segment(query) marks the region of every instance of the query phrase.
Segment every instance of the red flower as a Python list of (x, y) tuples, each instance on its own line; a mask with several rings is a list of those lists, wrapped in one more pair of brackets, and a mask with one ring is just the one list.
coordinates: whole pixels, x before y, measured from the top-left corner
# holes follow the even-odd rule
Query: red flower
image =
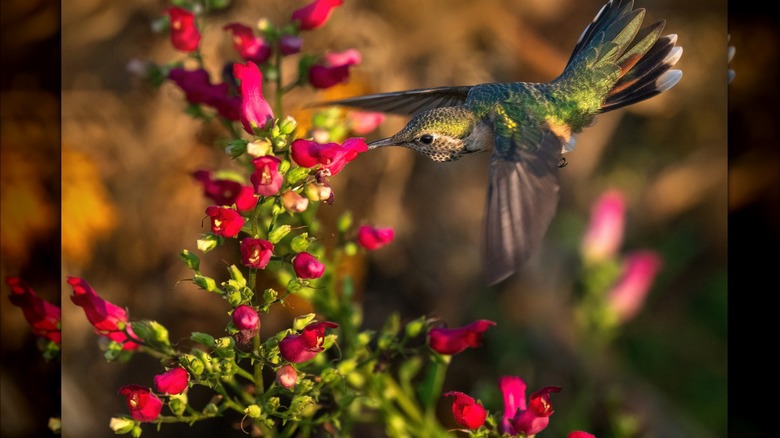
[(294, 270), (297, 276), (301, 279), (315, 279), (321, 277), (323, 274), (325, 269), (325, 265), (317, 260), (314, 256), (306, 252), (301, 252), (294, 257), (293, 264)]
[(254, 128), (264, 129), (273, 119), (273, 113), (268, 103), (264, 98), (262, 94), (262, 73), (256, 64), (250, 61), (245, 65), (238, 63), (234, 64), (234, 77), (241, 81), (239, 86), (241, 98), (241, 121), (244, 128), (249, 134), (254, 134)]
[(57, 344), (61, 343), (61, 308), (50, 303), (37, 296), (33, 289), (27, 284), (17, 277), (6, 277), (6, 283), (11, 287), (11, 294), (8, 299), (15, 305), (21, 307), (24, 316), (31, 328), (33, 333), (38, 336), (44, 337)]
[(299, 22), (299, 30), (310, 30), (318, 28), (325, 24), (334, 9), (343, 4), (343, 0), (314, 0), (313, 2), (293, 12), (291, 20)]
[(231, 238), (237, 236), (241, 230), (245, 221), (236, 210), (228, 207), (218, 206), (208, 206), (205, 212), (211, 219), (211, 228), (213, 233), (222, 237)]
[(256, 206), (258, 199), (254, 194), (254, 187), (247, 185), (243, 185), (236, 181), (225, 179), (213, 179), (213, 172), (205, 170), (198, 170), (193, 173), (193, 177), (202, 183), (204, 196), (214, 201), (216, 205), (225, 206), (229, 206), (236, 204), (237, 210), (242, 212), (251, 210)]
[(189, 52), (195, 51), (198, 47), (201, 36), (195, 24), (195, 17), (193, 13), (185, 9), (177, 7), (172, 7), (167, 10), (170, 19), (171, 39), (173, 46), (180, 51)]
[(335, 328), (339, 325), (333, 322), (326, 321), (309, 324), (300, 334), (289, 334), (279, 342), (280, 355), (286, 360), (293, 363), (301, 363), (313, 359), (319, 352), (324, 351), (323, 346), (326, 328)]
[(261, 324), (259, 314), (253, 307), (243, 304), (236, 307), (231, 316), (234, 324), (238, 330), (258, 330)]
[(240, 250), (242, 258), (242, 264), (248, 267), (256, 269), (264, 269), (269, 262), (273, 254), (274, 246), (270, 241), (257, 238), (246, 238), (241, 241)]
[(335, 175), (343, 169), (347, 162), (354, 160), (358, 154), (369, 150), (363, 138), (349, 138), (341, 145), (334, 143), (320, 144), (314, 141), (301, 139), (294, 140), (291, 146), (291, 155), (294, 161), (299, 165), (306, 168), (311, 168), (320, 163), (323, 169), (327, 169), (331, 175)]
[(559, 392), (562, 388), (555, 386), (547, 386), (531, 394), (527, 406), (525, 396), (526, 385), (521, 378), (512, 376), (505, 376), (500, 379), (499, 383), (504, 399), (504, 414), (500, 429), (502, 433), (513, 435), (522, 434), (526, 436), (532, 436), (545, 429), (549, 423), (549, 417), (554, 413), (550, 399), (550, 393)]
[(229, 120), (240, 120), (241, 98), (237, 96), (231, 96), (229, 93), (229, 87), (227, 83), (211, 84), (208, 72), (202, 69), (192, 70), (186, 70), (182, 68), (172, 68), (168, 74), (168, 78), (177, 84), (185, 94), (186, 100), (193, 104), (206, 104), (216, 109), (220, 116)]
[(263, 63), (271, 56), (272, 52), (271, 46), (265, 42), (263, 38), (256, 36), (251, 28), (245, 25), (238, 23), (231, 23), (224, 26), (223, 29), (231, 31), (233, 35), (233, 43), (234, 47), (238, 52), (242, 59), (246, 61), (250, 61), (258, 65)]
[(658, 254), (652, 251), (636, 251), (625, 256), (622, 275), (606, 294), (607, 307), (616, 315), (619, 322), (625, 322), (633, 318), (641, 309), (650, 290), (656, 276), (662, 265), (662, 259)]
[(441, 354), (450, 355), (459, 353), (470, 347), (477, 347), (481, 345), (483, 334), (490, 327), (496, 325), (495, 322), (487, 320), (477, 320), (461, 328), (456, 328), (452, 329), (441, 327), (431, 329), (428, 334), (430, 347), (435, 351)]
[(283, 183), (283, 177), (278, 170), (281, 160), (273, 156), (262, 156), (252, 160), (255, 170), (250, 179), (254, 186), (255, 193), (261, 196), (271, 196), (278, 193)]
[(587, 230), (582, 241), (581, 248), (584, 258), (589, 261), (602, 261), (613, 257), (617, 252), (622, 242), (625, 224), (625, 198), (622, 192), (615, 190), (611, 190), (602, 194), (592, 207), (590, 219)]
[(469, 429), (477, 429), (483, 425), (488, 413), (481, 404), (477, 403), (473, 398), (461, 392), (453, 391), (442, 394), (446, 397), (454, 397), (452, 411), (456, 421), (461, 425)]
[(567, 436), (567, 438), (596, 438), (595, 435), (582, 431), (571, 431)]
[(391, 228), (377, 228), (365, 225), (358, 228), (357, 243), (362, 247), (370, 251), (378, 249), (390, 243), (394, 238), (394, 230)]
[(276, 380), (280, 385), (286, 389), (291, 389), (297, 382), (298, 373), (293, 366), (288, 364), (285, 364), (278, 369), (276, 375)]
[(162, 407), (162, 401), (152, 392), (150, 388), (137, 385), (125, 385), (120, 388), (118, 393), (125, 396), (127, 400), (127, 404), (131, 414), (132, 418), (138, 421), (145, 422), (154, 421), (160, 414)]
[[(128, 350), (136, 349), (139, 345), (129, 340), (124, 330), (133, 335), (128, 319), (126, 311), (122, 308), (100, 298), (93, 289), (85, 280), (75, 277), (68, 277), (67, 282), (71, 285), (73, 292), (71, 299), (73, 303), (83, 308), (86, 316), (98, 334), (109, 337), (113, 341), (123, 343), (123, 349)], [(120, 328), (120, 324), (124, 329)]]
[(349, 67), (361, 63), (361, 55), (357, 50), (351, 49), (338, 53), (330, 53), (325, 55), (320, 63), (312, 65), (309, 71), (309, 81), (315, 88), (322, 89), (326, 89), (338, 84), (347, 82), (349, 77)]
[(156, 390), (159, 392), (167, 394), (180, 394), (187, 388), (189, 380), (189, 374), (183, 367), (176, 367), (167, 371), (162, 374), (156, 375), (153, 378)]

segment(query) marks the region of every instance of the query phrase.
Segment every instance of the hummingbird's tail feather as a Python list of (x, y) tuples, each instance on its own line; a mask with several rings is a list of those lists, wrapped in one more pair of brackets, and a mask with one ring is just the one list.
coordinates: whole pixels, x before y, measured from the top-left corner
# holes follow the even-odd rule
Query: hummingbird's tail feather
[(611, 0), (601, 10), (585, 30), (576, 45), (563, 73), (549, 84), (549, 89), (563, 108), (575, 108), (575, 110), (559, 115), (577, 132), (589, 125), (596, 114), (612, 110), (650, 98), (674, 86), (682, 77), (681, 70), (670, 70), (682, 56), (682, 48), (675, 46), (678, 37), (674, 34), (661, 36), (665, 23), (664, 19), (641, 28), (645, 15), (645, 9), (633, 9), (633, 0)]

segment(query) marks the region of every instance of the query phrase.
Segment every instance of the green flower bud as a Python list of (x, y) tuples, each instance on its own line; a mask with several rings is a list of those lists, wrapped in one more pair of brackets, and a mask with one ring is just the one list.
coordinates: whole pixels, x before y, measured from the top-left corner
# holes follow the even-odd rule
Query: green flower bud
[(297, 332), (301, 331), (308, 325), (313, 321), (316, 315), (313, 312), (308, 314), (299, 316), (294, 319), (293, 324), (293, 329)]
[(191, 270), (198, 271), (199, 269), (199, 259), (196, 255), (185, 249), (179, 253), (180, 257)]
[(358, 252), (358, 245), (354, 242), (347, 242), (344, 247), (344, 251), (347, 256), (353, 256), (357, 254)]
[(266, 406), (273, 411), (277, 411), (281, 405), (279, 397), (269, 397), (269, 398), (266, 403)]
[(309, 416), (316, 410), (316, 406), (313, 398), (309, 396), (298, 396), (294, 397), (290, 405), (289, 412), (294, 416), (300, 416), (304, 417)]
[(204, 253), (206, 253), (216, 248), (219, 243), (220, 238), (212, 233), (202, 234), (202, 238), (197, 240), (196, 245), (197, 249)]
[(169, 339), (169, 334), (167, 328), (155, 321), (148, 320), (131, 322), (132, 329), (136, 336), (142, 340), (150, 347), (156, 350), (166, 352), (172, 349)]
[(284, 119), (279, 122), (280, 132), (284, 135), (290, 135), (294, 133), (297, 126), (297, 122), (292, 116), (288, 116)]
[(272, 303), (276, 300), (278, 296), (278, 292), (273, 289), (269, 288), (264, 290), (263, 297), (264, 301), (266, 305), (270, 305)]
[(247, 416), (253, 419), (257, 419), (260, 418), (261, 414), (261, 407), (255, 404), (252, 404), (245, 409), (244, 412)]
[(309, 177), (310, 173), (310, 169), (302, 167), (295, 167), (288, 172), (286, 176), (287, 178), (287, 182), (292, 186), (296, 186), (302, 182)]
[(268, 155), (272, 155), (272, 144), (265, 139), (257, 139), (257, 140), (250, 142), (246, 145), (246, 150), (247, 154), (255, 158)]
[(220, 294), (221, 292), (217, 287), (216, 281), (213, 278), (200, 275), (201, 274), (197, 274), (192, 279), (193, 283), (202, 289), (206, 291)]
[(308, 236), (307, 232), (298, 235), (293, 238), (290, 245), (292, 250), (297, 253), (305, 251), (311, 243)]
[(200, 376), (203, 372), (205, 368), (204, 362), (199, 358), (194, 355), (190, 354), (186, 354), (180, 357), (179, 362), (188, 372), (195, 376)]
[(204, 408), (202, 412), (206, 415), (211, 416), (216, 416), (219, 414), (219, 410), (215, 403), (208, 403)]
[(231, 265), (228, 269), (231, 279), (235, 281), (238, 287), (245, 287), (247, 283), (245, 278), (239, 269), (236, 265)]
[(215, 345), (215, 338), (209, 334), (198, 332), (193, 332), (190, 337), (191, 340), (198, 343), (210, 348)]
[(289, 233), (292, 229), (290, 225), (283, 225), (279, 226), (270, 231), (268, 235), (268, 239), (271, 243), (276, 244)]
[(183, 415), (186, 410), (188, 403), (188, 398), (186, 394), (183, 393), (170, 396), (168, 404), (171, 411), (174, 415), (179, 416)]
[(417, 319), (410, 321), (405, 327), (406, 336), (410, 338), (416, 337), (425, 330), (427, 327), (425, 316)]
[(119, 417), (111, 417), (109, 426), (115, 434), (125, 434), (131, 432), (135, 425), (135, 421), (129, 418)]
[(55, 434), (60, 435), (61, 433), (61, 418), (59, 417), (50, 417), (48, 421), (48, 428)]

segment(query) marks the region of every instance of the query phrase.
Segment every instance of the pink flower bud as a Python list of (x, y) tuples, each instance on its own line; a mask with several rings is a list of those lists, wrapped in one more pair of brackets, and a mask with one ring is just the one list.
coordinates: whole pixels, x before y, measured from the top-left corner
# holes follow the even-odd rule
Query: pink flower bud
[(261, 325), (259, 314), (253, 307), (243, 304), (236, 307), (232, 314), (232, 320), (237, 329), (242, 330), (259, 330)]
[(312, 30), (323, 26), (326, 22), (335, 8), (343, 4), (343, 0), (314, 0), (313, 2), (305, 6), (294, 11), (291, 17), (292, 21), (298, 21), (300, 30)]
[(625, 224), (625, 196), (617, 190), (610, 190), (600, 196), (593, 206), (588, 227), (582, 241), (581, 249), (584, 259), (591, 262), (603, 261), (615, 257), (622, 243)]
[(608, 308), (617, 315), (619, 322), (625, 322), (633, 318), (641, 309), (650, 290), (654, 280), (662, 265), (662, 259), (658, 254), (652, 251), (637, 251), (626, 255), (624, 262), (622, 275), (607, 293), (606, 298)]
[(364, 135), (373, 131), (384, 121), (385, 117), (384, 113), (374, 112), (353, 111), (347, 114), (347, 119), (349, 123), (350, 129), (355, 135)]
[(159, 415), (162, 409), (162, 401), (152, 392), (150, 388), (137, 385), (125, 385), (120, 388), (118, 393), (125, 396), (130, 413), (133, 419), (143, 422), (147, 422), (154, 421)]
[(183, 367), (175, 367), (161, 374), (157, 375), (153, 378), (156, 390), (161, 393), (170, 394), (180, 394), (187, 388), (189, 380), (189, 374)]
[(488, 413), (481, 404), (477, 403), (475, 399), (461, 392), (452, 391), (442, 394), (446, 397), (454, 397), (452, 408), (453, 415), (456, 421), (461, 425), (472, 430), (480, 428), (485, 422)]
[(19, 278), (15, 277), (6, 277), (6, 283), (11, 287), (11, 294), (8, 299), (15, 305), (21, 307), (24, 316), (35, 335), (44, 337), (55, 343), (60, 344), (61, 340), (61, 308), (50, 303), (37, 296), (33, 289)]
[(481, 345), (483, 335), (486, 330), (497, 323), (487, 320), (477, 320), (463, 327), (453, 329), (441, 327), (431, 329), (428, 334), (429, 344), (432, 349), (440, 354), (451, 355), (459, 353), (470, 347), (474, 348)]
[(297, 383), (298, 373), (292, 365), (286, 364), (278, 369), (276, 373), (276, 380), (280, 385), (286, 389), (291, 389)]
[(281, 196), (282, 204), (287, 211), (294, 213), (301, 213), (307, 210), (309, 201), (307, 198), (302, 196), (296, 192), (292, 191), (285, 191)]
[(365, 225), (358, 228), (357, 243), (366, 250), (372, 251), (380, 248), (390, 243), (394, 238), (394, 230), (391, 228), (377, 228)]
[(325, 269), (325, 265), (317, 260), (315, 257), (307, 252), (301, 252), (295, 256), (293, 263), (293, 267), (296, 274), (300, 279), (313, 279), (320, 278), (323, 274)]
[(240, 118), (245, 131), (250, 134), (254, 134), (254, 128), (264, 129), (269, 124), (273, 121), (273, 113), (270, 106), (263, 96), (262, 91), (262, 73), (254, 62), (249, 61), (245, 65), (238, 63), (234, 64), (233, 71), (235, 78), (240, 81), (239, 87), (241, 99), (241, 114)]

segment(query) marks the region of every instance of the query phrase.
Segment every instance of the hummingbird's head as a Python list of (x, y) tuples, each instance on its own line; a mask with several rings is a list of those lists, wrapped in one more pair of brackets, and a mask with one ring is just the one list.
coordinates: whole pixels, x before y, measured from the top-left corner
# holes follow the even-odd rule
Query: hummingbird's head
[(385, 146), (400, 146), (409, 148), (419, 151), (435, 161), (439, 162), (456, 160), (464, 154), (489, 149), (492, 144), (492, 135), (484, 136), (490, 132), (486, 124), (480, 123), (473, 112), (461, 106), (437, 108), (422, 112), (414, 116), (403, 129), (391, 137), (375, 141), (369, 144), (369, 149)]

